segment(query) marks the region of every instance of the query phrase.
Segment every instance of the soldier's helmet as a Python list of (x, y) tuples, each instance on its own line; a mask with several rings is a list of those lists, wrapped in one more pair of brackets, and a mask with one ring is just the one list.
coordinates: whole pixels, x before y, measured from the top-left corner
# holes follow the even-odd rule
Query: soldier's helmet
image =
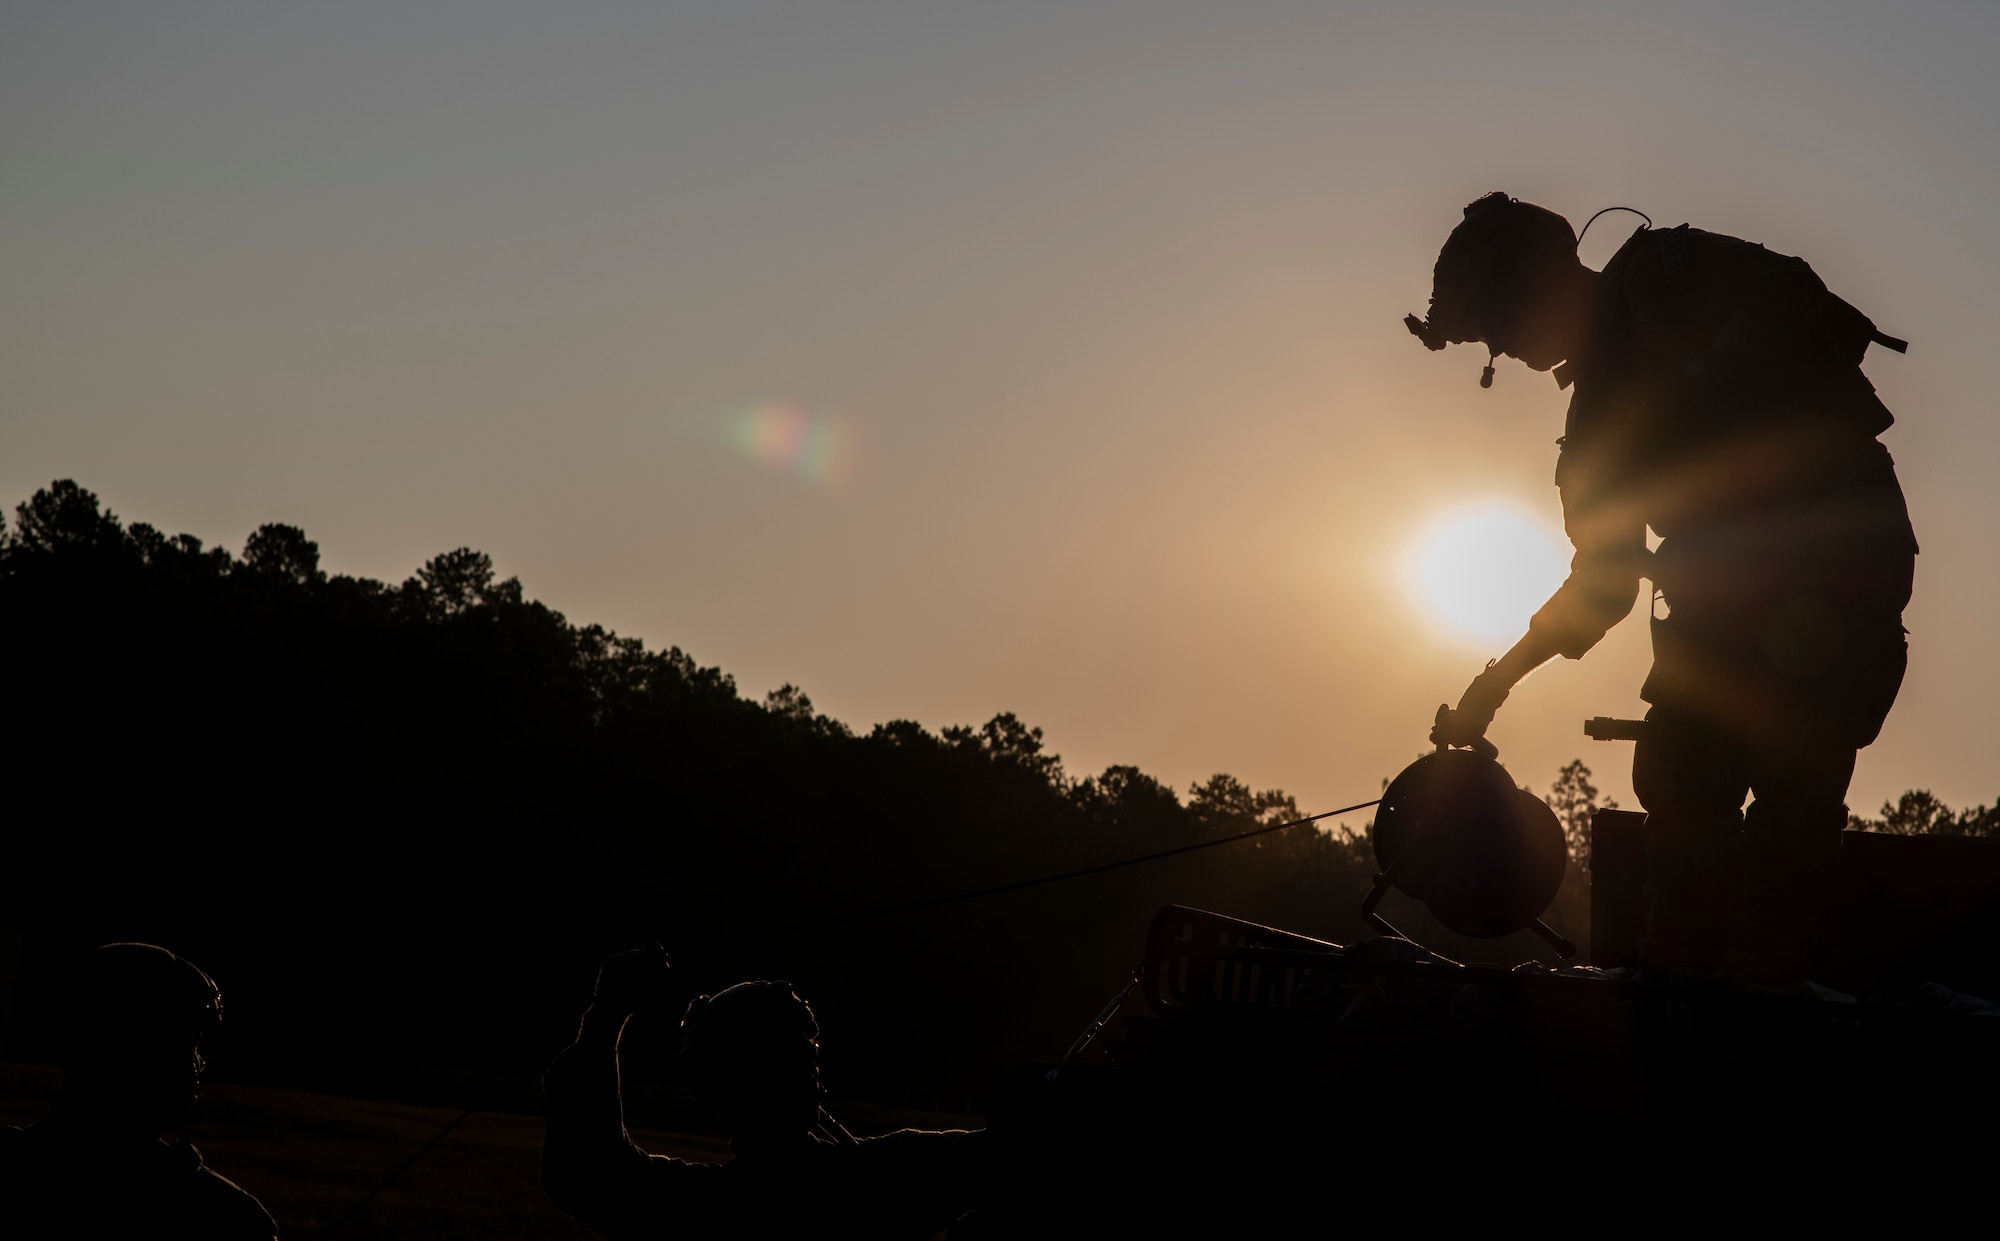
[(819, 1027), (813, 1010), (786, 981), (754, 981), (736, 984), (711, 997), (696, 999), (685, 1020), (676, 1074), (698, 1097), (725, 1110), (768, 1110), (769, 1105), (804, 1104), (808, 1098), (817, 1110)]
[(163, 948), (141, 943), (112, 943), (94, 950), (72, 969), (62, 985), (50, 1024), (58, 1059), (75, 1088), (87, 1090), (159, 1125), (162, 1132), (184, 1123), (192, 1109), (194, 1089), (201, 1071), (200, 1042), (215, 1030), (222, 1017), (222, 997), (216, 984), (201, 968)]
[(1445, 242), (1434, 267), (1432, 293), (1426, 317), (1406, 316), (1405, 324), (1430, 350), (1442, 350), (1448, 343), (1503, 340), (1511, 317), (1520, 311), (1538, 276), (1552, 264), (1574, 260), (1579, 240), (1569, 222), (1559, 214), (1495, 191), (1471, 203)]

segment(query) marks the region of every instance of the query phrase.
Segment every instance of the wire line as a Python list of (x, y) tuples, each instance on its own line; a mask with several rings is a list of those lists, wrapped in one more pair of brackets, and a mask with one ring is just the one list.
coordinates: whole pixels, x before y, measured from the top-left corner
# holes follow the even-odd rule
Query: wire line
[(872, 910), (822, 917), (761, 932), (760, 936), (782, 935), (805, 929), (816, 928), (873, 918), (890, 916), (957, 903), (1087, 876), (1241, 841), (1379, 805), (1382, 799), (1378, 798), (1333, 810), (1220, 838), (1060, 873)]
[(421, 1148), (329, 1228), (326, 1235), (335, 1234), (355, 1217), (380, 1194), (399, 1179), (464, 1121), (470, 1117), (479, 1108), (477, 1104), (467, 1108), (445, 1126)]

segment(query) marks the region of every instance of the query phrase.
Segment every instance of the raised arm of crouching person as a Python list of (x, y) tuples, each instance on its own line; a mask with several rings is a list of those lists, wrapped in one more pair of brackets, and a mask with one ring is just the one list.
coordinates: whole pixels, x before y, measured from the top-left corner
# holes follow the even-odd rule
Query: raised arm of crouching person
[(663, 948), (656, 944), (606, 958), (575, 1043), (560, 1053), (544, 1077), (548, 1116), (542, 1163), (543, 1185), (554, 1204), (610, 1241), (631, 1237), (734, 1237), (828, 1230), (878, 1237), (929, 1238), (978, 1205), (985, 1164), (983, 1131), (904, 1131), (856, 1140), (825, 1111), (818, 1063), (818, 1025), (810, 1007), (784, 982), (745, 982), (693, 1002), (681, 1024), (677, 1072), (702, 1106), (719, 1117), (730, 1140), (731, 1160), (719, 1165), (649, 1155), (632, 1142), (623, 1124), (618, 1065), (619, 1040), (634, 1012), (673, 1013), (681, 996)]

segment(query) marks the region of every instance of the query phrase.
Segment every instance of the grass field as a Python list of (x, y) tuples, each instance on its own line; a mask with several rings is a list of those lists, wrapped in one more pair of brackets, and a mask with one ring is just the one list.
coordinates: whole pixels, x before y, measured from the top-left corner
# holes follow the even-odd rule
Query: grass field
[[(460, 1109), (368, 1100), (265, 1087), (211, 1082), (200, 1093), (207, 1116), (190, 1131), (207, 1164), (257, 1196), (278, 1221), (282, 1237), (319, 1236), (445, 1126)], [(479, 1112), (469, 1118), (339, 1233), (342, 1238), (591, 1238), (591, 1232), (555, 1210), (543, 1195), (537, 1170), (543, 1123), (535, 1116)], [(62, 1085), (59, 1071), (43, 1066), (0, 1064), (0, 1124), (26, 1125), (37, 1119)], [(635, 1140), (654, 1153), (712, 1161), (726, 1158), (726, 1145), (708, 1135), (634, 1131)]]

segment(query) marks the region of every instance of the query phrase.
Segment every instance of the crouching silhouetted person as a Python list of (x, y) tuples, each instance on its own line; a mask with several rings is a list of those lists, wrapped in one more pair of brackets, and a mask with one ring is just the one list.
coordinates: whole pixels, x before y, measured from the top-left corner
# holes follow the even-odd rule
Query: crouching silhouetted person
[(818, 1027), (811, 1008), (785, 982), (745, 982), (690, 1005), (682, 1025), (677, 1072), (701, 1105), (722, 1118), (733, 1159), (719, 1166), (648, 1155), (632, 1143), (623, 1126), (617, 1045), (628, 1020), (636, 1010), (673, 1013), (676, 993), (665, 952), (657, 944), (607, 958), (575, 1043), (560, 1054), (545, 1075), (548, 1120), (542, 1160), (543, 1185), (554, 1204), (605, 1238), (818, 1235), (927, 1238), (976, 1206), (983, 1162), (984, 1132), (907, 1130), (857, 1141), (823, 1109), (818, 1060)]
[(268, 1241), (277, 1234), (274, 1222), (255, 1197), (204, 1166), (200, 1154), (181, 1133), (194, 1114), (196, 1088), (203, 1064), (199, 1045), (221, 1019), (221, 996), (214, 982), (194, 964), (152, 945), (121, 943), (102, 946), (81, 961), (66, 979), (52, 1030), (68, 1086), (40, 1121), (25, 1130), (0, 1128), (0, 1228), (9, 1238), (196, 1237), (226, 1241)]

